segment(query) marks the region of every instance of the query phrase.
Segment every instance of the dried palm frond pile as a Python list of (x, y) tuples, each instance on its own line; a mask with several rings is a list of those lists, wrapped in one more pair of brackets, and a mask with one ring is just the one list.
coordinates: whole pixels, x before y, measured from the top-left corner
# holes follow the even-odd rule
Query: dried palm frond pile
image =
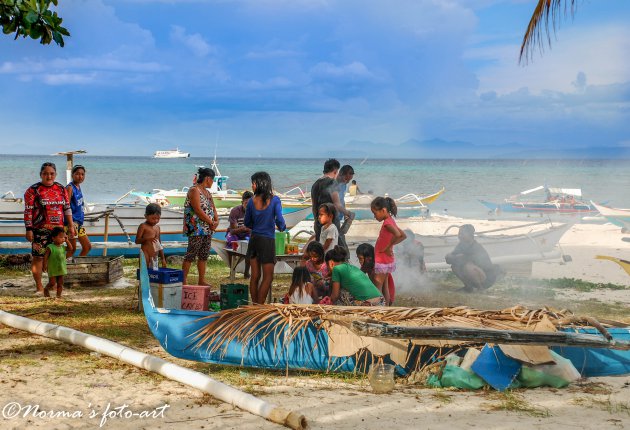
[[(353, 320), (369, 321), (408, 326), (432, 326), (485, 328), (501, 330), (532, 330), (535, 325), (544, 323), (547, 331), (569, 326), (594, 327), (606, 335), (605, 326), (618, 326), (622, 324), (611, 321), (599, 322), (593, 319), (576, 317), (569, 310), (555, 310), (547, 308), (532, 310), (519, 306), (502, 310), (478, 310), (467, 307), (439, 308), (369, 307), (270, 304), (247, 306), (223, 311), (208, 318), (208, 324), (193, 335), (194, 348), (205, 348), (211, 353), (216, 353), (233, 341), (240, 343), (245, 348), (265, 342), (271, 342), (281, 350), (289, 343), (295, 341), (308, 329), (314, 331), (325, 330), (329, 340), (329, 356), (348, 356), (367, 349), (375, 356), (391, 355), (393, 361), (404, 364), (408, 357), (409, 340), (382, 340), (361, 337), (351, 332), (349, 327)], [(416, 339), (413, 344), (417, 346), (451, 347), (450, 351), (475, 344), (470, 342), (425, 342)]]

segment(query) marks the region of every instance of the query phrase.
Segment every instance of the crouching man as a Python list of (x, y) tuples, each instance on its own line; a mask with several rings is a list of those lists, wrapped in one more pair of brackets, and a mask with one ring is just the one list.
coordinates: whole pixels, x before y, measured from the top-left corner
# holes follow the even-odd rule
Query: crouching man
[(477, 291), (488, 288), (494, 284), (501, 271), (500, 267), (492, 263), (486, 250), (475, 240), (474, 235), (475, 230), (473, 225), (469, 224), (460, 226), (458, 236), (459, 242), (451, 253), (447, 254), (445, 258), (447, 263), (450, 264), (454, 274), (464, 283), (464, 291), (469, 292)]

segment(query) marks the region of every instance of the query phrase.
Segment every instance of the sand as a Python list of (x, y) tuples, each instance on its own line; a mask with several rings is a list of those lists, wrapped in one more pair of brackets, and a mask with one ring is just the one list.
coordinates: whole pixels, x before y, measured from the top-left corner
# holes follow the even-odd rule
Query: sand
[[(428, 389), (399, 380), (393, 393), (377, 395), (372, 393), (366, 380), (315, 375), (311, 377), (259, 372), (253, 369), (244, 369), (229, 377), (229, 382), (270, 402), (306, 414), (312, 429), (400, 429), (419, 428), (436, 429), (469, 428), (499, 429), (566, 428), (630, 429), (630, 376), (593, 378), (572, 385), (565, 389), (540, 388), (503, 394), (494, 391), (468, 392)], [(219, 402), (196, 390), (160, 377), (150, 377), (147, 373), (79, 348), (4, 327), (0, 333), (0, 428), (31, 429), (111, 428), (120, 429), (152, 428), (157, 429), (271, 429), (280, 427), (261, 418)], [(596, 282), (630, 285), (630, 277), (612, 262), (593, 259), (598, 254), (629, 258), (630, 243), (621, 241), (623, 236), (618, 228), (610, 225), (575, 224), (560, 241), (563, 251), (571, 255), (574, 260), (566, 264), (560, 260), (533, 263), (532, 276), (542, 278), (568, 277)], [(630, 311), (630, 291), (604, 289), (585, 293), (571, 290), (567, 293), (577, 300), (592, 300), (625, 303)], [(204, 370), (204, 366), (171, 358), (155, 343), (143, 351), (182, 364)], [(118, 416), (102, 421), (109, 404), (109, 411), (123, 407), (135, 415), (128, 418)], [(445, 227), (463, 221), (449, 218), (433, 221), (429, 225), (438, 233)], [(31, 280), (27, 277), (12, 280), (24, 295), (30, 294)], [(18, 405), (23, 408), (18, 417), (9, 418), (10, 412)], [(36, 405), (48, 416), (40, 416), (27, 408)], [(487, 223), (495, 227), (507, 223), (499, 221), (479, 221), (476, 225)], [(61, 360), (59, 350), (71, 353)], [(63, 413), (74, 416), (49, 416)]]

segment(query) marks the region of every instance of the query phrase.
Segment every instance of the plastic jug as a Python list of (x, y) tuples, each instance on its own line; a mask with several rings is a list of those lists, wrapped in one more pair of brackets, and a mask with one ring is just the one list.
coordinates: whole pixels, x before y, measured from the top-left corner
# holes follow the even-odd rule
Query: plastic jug
[(284, 232), (276, 232), (275, 235), (275, 249), (276, 255), (280, 255), (285, 253), (285, 249), (286, 233)]

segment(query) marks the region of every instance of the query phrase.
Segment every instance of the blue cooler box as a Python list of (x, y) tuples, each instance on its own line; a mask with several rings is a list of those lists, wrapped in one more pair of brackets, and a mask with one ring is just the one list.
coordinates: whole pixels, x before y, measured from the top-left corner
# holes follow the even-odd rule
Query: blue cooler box
[[(148, 272), (150, 283), (168, 284), (179, 283), (181, 284), (183, 280), (183, 271), (179, 269), (163, 268), (159, 268), (158, 270), (148, 269)], [(139, 279), (139, 269), (137, 269), (137, 279)]]

